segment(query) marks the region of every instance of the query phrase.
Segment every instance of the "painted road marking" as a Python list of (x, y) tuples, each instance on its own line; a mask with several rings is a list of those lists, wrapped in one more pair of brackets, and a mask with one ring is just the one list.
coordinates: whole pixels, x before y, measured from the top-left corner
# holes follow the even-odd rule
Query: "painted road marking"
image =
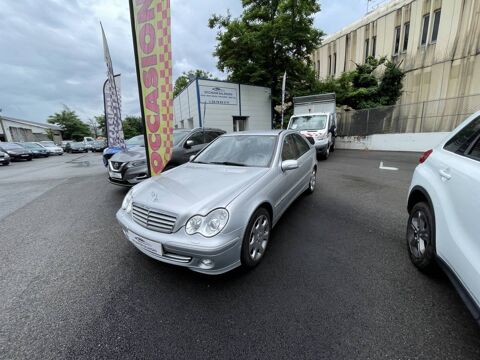
[(388, 167), (383, 165), (383, 161), (381, 161), (379, 167), (379, 169), (383, 170), (398, 171), (399, 169), (395, 167)]

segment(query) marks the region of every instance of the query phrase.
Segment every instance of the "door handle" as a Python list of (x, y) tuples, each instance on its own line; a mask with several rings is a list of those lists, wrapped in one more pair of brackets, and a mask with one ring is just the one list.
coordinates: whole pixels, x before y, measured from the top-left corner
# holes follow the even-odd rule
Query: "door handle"
[(449, 169), (443, 169), (439, 170), (439, 173), (443, 179), (448, 180), (450, 180), (452, 176), (451, 175), (449, 172)]

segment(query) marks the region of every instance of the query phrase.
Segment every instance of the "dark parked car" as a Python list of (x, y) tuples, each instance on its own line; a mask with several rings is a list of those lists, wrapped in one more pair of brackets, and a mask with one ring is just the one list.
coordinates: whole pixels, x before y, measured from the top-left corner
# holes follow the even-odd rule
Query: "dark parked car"
[(19, 145), (15, 143), (4, 142), (0, 142), (0, 151), (7, 153), (10, 157), (11, 161), (15, 161), (24, 160), (30, 161), (33, 159), (33, 155), (30, 151)]
[(93, 152), (102, 152), (107, 146), (106, 141), (102, 140), (97, 140), (92, 143), (92, 146), (90, 150)]
[(32, 152), (34, 158), (47, 157), (50, 155), (47, 149), (35, 143), (16, 143), (19, 145)]
[[(135, 147), (118, 153), (112, 156), (109, 162), (109, 179), (111, 183), (126, 186), (132, 186), (147, 178), (148, 171), (146, 160), (146, 153), (144, 147)], [(189, 161), (190, 157), (196, 154), (217, 137), (225, 133), (225, 130), (206, 128), (202, 130), (201, 128), (190, 130), (174, 130), (173, 134), (174, 138), (172, 156), (164, 171), (166, 171)]]
[(10, 164), (10, 156), (6, 153), (2, 151), (0, 151), (0, 164), (4, 165), (5, 166)]
[(88, 152), (83, 142), (71, 142), (66, 144), (66, 149), (64, 150), (68, 153), (84, 153)]

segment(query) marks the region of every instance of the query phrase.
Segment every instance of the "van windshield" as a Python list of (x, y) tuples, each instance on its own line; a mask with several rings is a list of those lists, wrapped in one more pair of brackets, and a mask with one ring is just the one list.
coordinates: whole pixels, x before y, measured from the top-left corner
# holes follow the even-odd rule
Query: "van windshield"
[(325, 128), (327, 123), (327, 115), (314, 115), (306, 116), (302, 116), (292, 117), (289, 128), (293, 130), (298, 130), (296, 131), (305, 130), (321, 130)]

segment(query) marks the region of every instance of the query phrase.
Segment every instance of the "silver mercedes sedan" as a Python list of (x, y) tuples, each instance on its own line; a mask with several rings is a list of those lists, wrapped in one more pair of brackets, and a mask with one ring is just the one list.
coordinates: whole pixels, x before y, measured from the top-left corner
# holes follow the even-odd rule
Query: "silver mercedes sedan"
[(315, 148), (299, 133), (288, 130), (232, 133), (220, 136), (189, 162), (136, 185), (126, 195), (121, 208), (116, 215), (128, 240), (146, 255), (161, 261), (190, 268), (195, 271), (208, 274), (222, 274), (241, 265), (247, 268), (255, 267), (262, 259), (266, 252), (272, 229), (292, 202), (303, 193), (312, 193), (315, 189), (317, 168)]

